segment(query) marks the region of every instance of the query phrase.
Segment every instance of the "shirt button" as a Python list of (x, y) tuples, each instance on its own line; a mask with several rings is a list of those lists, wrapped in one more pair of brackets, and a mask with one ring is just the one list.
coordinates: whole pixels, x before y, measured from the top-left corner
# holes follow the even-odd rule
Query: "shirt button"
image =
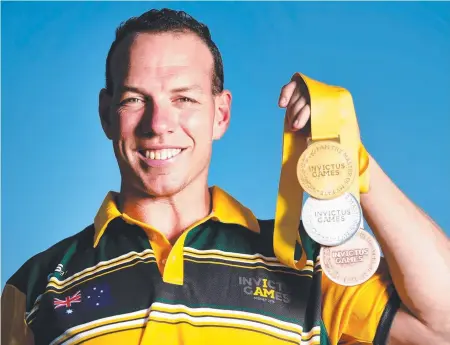
[(151, 233), (150, 238), (152, 241), (156, 241), (158, 237), (156, 234), (152, 234)]
[(166, 263), (166, 259), (165, 258), (161, 260), (161, 262), (164, 266)]

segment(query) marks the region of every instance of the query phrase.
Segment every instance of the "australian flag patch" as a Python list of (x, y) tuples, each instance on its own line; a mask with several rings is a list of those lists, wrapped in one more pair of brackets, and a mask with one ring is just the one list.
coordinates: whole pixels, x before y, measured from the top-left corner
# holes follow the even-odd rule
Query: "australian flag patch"
[(90, 284), (90, 285), (64, 297), (57, 298), (53, 298), (53, 306), (57, 313), (63, 313), (69, 315), (74, 315), (80, 312), (84, 313), (87, 312), (89, 313), (103, 308), (109, 306), (112, 302), (111, 294), (109, 285), (99, 283), (101, 284)]

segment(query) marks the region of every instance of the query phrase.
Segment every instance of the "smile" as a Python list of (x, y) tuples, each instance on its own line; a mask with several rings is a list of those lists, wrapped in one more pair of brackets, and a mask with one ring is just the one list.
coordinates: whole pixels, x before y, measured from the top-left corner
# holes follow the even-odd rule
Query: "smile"
[(140, 150), (139, 153), (144, 157), (147, 159), (156, 160), (167, 160), (172, 158), (176, 156), (182, 152), (183, 150), (180, 148), (169, 148), (167, 149), (158, 149), (154, 150), (152, 149)]

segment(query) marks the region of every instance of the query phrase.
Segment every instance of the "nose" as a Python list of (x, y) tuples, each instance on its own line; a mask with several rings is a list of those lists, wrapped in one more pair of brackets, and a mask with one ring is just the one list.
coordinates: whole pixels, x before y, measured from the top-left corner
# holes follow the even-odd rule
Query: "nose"
[(142, 131), (144, 135), (160, 135), (173, 132), (176, 126), (177, 120), (177, 115), (174, 110), (175, 109), (170, 109), (170, 106), (160, 103), (154, 101), (154, 102), (149, 103), (142, 118), (140, 126)]

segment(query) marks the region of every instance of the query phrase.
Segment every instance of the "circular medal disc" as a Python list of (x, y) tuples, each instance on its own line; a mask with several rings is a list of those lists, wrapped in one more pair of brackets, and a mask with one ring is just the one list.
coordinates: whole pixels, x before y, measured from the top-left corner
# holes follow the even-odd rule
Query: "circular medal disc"
[(379, 266), (381, 254), (379, 246), (375, 238), (368, 232), (361, 228), (350, 240), (338, 246), (332, 247), (322, 247), (320, 251), (320, 263), (323, 271), (330, 280), (340, 285), (349, 286), (354, 286), (363, 283), (373, 276)]
[(327, 246), (334, 246), (339, 245), (350, 239), (358, 230), (361, 226), (363, 217), (361, 207), (357, 199), (350, 193), (346, 193), (336, 198), (327, 200), (320, 200), (309, 196), (303, 207), (302, 214), (302, 220), (305, 230), (312, 239), (318, 243)]
[(310, 144), (300, 157), (297, 164), (297, 177), (302, 188), (310, 195), (319, 199), (330, 199), (335, 198), (345, 193), (349, 189), (357, 175), (357, 167), (354, 163), (349, 154), (339, 143), (332, 141), (320, 141)]

